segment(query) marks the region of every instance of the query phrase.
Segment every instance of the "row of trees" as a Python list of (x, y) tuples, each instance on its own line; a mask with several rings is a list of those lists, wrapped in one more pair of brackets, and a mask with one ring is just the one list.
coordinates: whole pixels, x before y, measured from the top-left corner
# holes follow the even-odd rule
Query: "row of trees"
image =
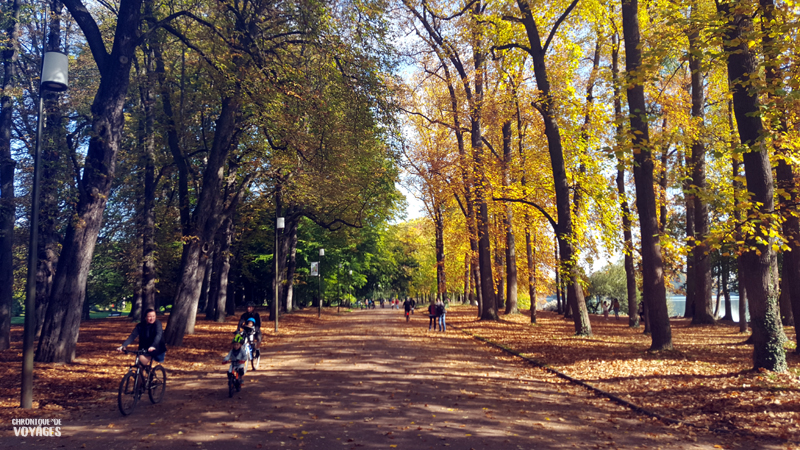
[[(36, 311), (38, 334), (37, 362), (68, 362), (73, 360), (89, 280), (92, 298), (110, 291), (107, 285), (122, 284), (134, 300), (133, 315), (160, 302), (173, 305), (165, 333), (167, 344), (180, 346), (186, 333), (192, 333), (199, 308), (211, 319), (224, 320), (229, 296), (264, 298), (265, 279), (247, 281), (248, 271), (276, 253), (280, 269), (267, 275), (276, 278), (283, 311), (295, 306), (294, 281), (298, 274), (298, 249), (304, 252), (299, 261), (309, 261), (313, 245), (341, 241), (340, 260), (348, 246), (370, 248), (371, 235), (364, 232), (350, 236), (342, 229), (370, 226), (384, 239), (398, 203), (391, 73), (395, 62), (389, 43), (384, 2), (254, 1), (157, 3), (150, 0), (122, 0), (115, 4), (87, 4), (79, 0), (49, 0), (46, 11), (20, 0), (4, 3), (3, 96), (0, 102), (0, 158), (2, 162), (2, 214), (0, 276), (4, 281), (0, 295), (0, 348), (8, 348), (11, 305), (23, 292), (24, 267), (12, 255), (24, 254), (28, 198), (15, 193), (30, 190), (30, 169), (37, 77), (43, 49), (69, 54), (71, 86), (67, 95), (47, 97), (40, 237)], [(402, 251), (389, 249), (379, 256), (387, 269), (407, 264)], [(271, 244), (276, 216), (285, 217), (286, 229), (278, 235), (278, 247)], [(405, 282), (389, 272), (382, 274), (387, 286)], [(232, 263), (235, 277), (242, 279), (238, 292), (229, 286)], [(315, 227), (341, 233), (323, 240)], [(370, 260), (362, 255), (348, 259), (366, 266)], [(371, 265), (364, 272), (377, 277), (382, 273)], [(299, 242), (311, 233), (314, 242)]]
[[(652, 351), (672, 349), (666, 283), (686, 274), (687, 314), (696, 323), (714, 323), (711, 289), (711, 254), (736, 261), (741, 299), (748, 298), (755, 367), (779, 371), (786, 370), (778, 292), (800, 317), (800, 291), (793, 285), (798, 279), (796, 158), (797, 136), (797, 15), (791, 4), (769, 0), (651, 2), (641, 9), (637, 0), (607, 3), (594, 1), (502, 2), (469, 1), (457, 3), (404, 0), (400, 20), (407, 35), (407, 54), (414, 71), (407, 77), (403, 107), (410, 139), (404, 147), (405, 158), (435, 231), (439, 294), (456, 291), (475, 292), (482, 319), (495, 319), (503, 306), (508, 314), (516, 309), (518, 286), (525, 286), (534, 300), (556, 252), (558, 260), (557, 285), (566, 285), (567, 314), (573, 318), (577, 335), (592, 335), (580, 278), (580, 265), (603, 251), (623, 250), (628, 311), (637, 311), (637, 285), (641, 291)], [(779, 290), (778, 253), (782, 252), (783, 277)], [(634, 314), (629, 325), (639, 325)]]

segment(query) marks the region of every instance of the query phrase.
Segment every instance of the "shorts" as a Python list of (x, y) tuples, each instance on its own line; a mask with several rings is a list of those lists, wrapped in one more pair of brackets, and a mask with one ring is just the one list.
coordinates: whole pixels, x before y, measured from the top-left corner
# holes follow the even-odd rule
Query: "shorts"
[(161, 352), (163, 353), (153, 355), (151, 354), (147, 354), (152, 357), (154, 361), (161, 363), (163, 363), (165, 359), (165, 353), (167, 352)]

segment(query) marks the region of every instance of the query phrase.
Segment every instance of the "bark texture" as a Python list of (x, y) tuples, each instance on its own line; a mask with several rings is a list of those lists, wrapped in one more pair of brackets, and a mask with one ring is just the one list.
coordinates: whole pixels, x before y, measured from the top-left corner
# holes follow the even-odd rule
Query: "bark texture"
[(726, 18), (727, 26), (723, 42), (727, 58), (728, 75), (731, 82), (733, 107), (741, 144), (750, 148), (743, 156), (748, 191), (753, 205), (750, 216), (755, 217), (755, 231), (746, 236), (747, 247), (755, 250), (745, 249), (742, 255), (743, 277), (747, 294), (752, 330), (752, 341), (754, 346), (753, 361), (754, 368), (761, 368), (783, 373), (787, 368), (785, 354), (783, 347), (784, 337), (778, 310), (778, 282), (777, 259), (771, 245), (774, 240), (758, 225), (762, 218), (767, 220), (774, 208), (774, 190), (772, 172), (768, 152), (761, 137), (764, 129), (761, 119), (758, 94), (749, 88), (749, 74), (758, 74), (758, 64), (756, 56), (748, 45), (747, 37), (753, 28), (752, 20), (743, 5), (727, 2), (717, 4), (718, 11)]
[[(666, 289), (663, 270), (663, 262), (659, 240), (659, 226), (657, 218), (657, 207), (654, 190), (654, 166), (649, 139), (649, 128), (646, 117), (646, 105), (643, 85), (632, 80), (628, 83), (627, 94), (630, 124), (633, 132), (634, 172), (636, 191), (636, 203), (640, 220), (642, 264), (643, 295), (652, 337), (651, 350), (668, 350), (672, 348), (671, 332), (666, 301)], [(626, 54), (626, 73), (639, 77), (642, 61), (638, 13), (638, 0), (622, 0), (623, 30)]]

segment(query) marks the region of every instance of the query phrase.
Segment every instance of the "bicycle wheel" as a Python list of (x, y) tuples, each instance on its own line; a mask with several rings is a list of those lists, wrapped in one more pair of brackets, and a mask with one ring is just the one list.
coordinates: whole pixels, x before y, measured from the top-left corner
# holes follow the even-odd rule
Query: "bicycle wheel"
[(260, 362), (260, 351), (258, 350), (254, 350), (253, 354), (253, 358), (251, 360), (251, 366), (254, 371), (258, 369)]
[(164, 396), (166, 384), (166, 373), (164, 369), (161, 365), (158, 365), (151, 369), (148, 382), (148, 395), (151, 403), (156, 404), (161, 402)]
[(131, 414), (137, 403), (139, 397), (137, 392), (136, 379), (136, 373), (130, 370), (123, 378), (119, 386), (118, 399), (118, 406), (120, 411), (123, 415), (127, 415)]
[(232, 397), (234, 393), (235, 389), (235, 378), (236, 376), (234, 372), (230, 372), (229, 371), (228, 376), (229, 397)]

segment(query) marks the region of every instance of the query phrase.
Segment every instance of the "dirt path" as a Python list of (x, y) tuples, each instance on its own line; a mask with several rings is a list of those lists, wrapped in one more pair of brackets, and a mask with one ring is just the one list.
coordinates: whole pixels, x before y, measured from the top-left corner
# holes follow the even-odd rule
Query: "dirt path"
[(242, 448), (367, 449), (416, 449), (439, 448), (465, 449), (666, 448), (678, 449), (715, 448), (765, 448), (751, 441), (735, 447), (731, 439), (682, 428), (671, 428), (634, 414), (452, 330), (445, 333), (427, 332), (427, 316), (418, 312), (407, 325), (400, 310), (380, 309), (348, 313), (297, 336), (292, 342), (268, 348), (262, 353), (261, 370), (248, 373), (242, 392), (229, 399), (223, 365), (216, 373), (186, 373), (182, 380), (168, 385), (165, 402), (156, 406), (143, 399), (131, 416), (121, 417), (113, 395), (102, 406), (63, 423), (61, 438), (3, 437), (0, 447), (17, 448), (159, 449), (174, 448), (229, 449), (234, 444)]

